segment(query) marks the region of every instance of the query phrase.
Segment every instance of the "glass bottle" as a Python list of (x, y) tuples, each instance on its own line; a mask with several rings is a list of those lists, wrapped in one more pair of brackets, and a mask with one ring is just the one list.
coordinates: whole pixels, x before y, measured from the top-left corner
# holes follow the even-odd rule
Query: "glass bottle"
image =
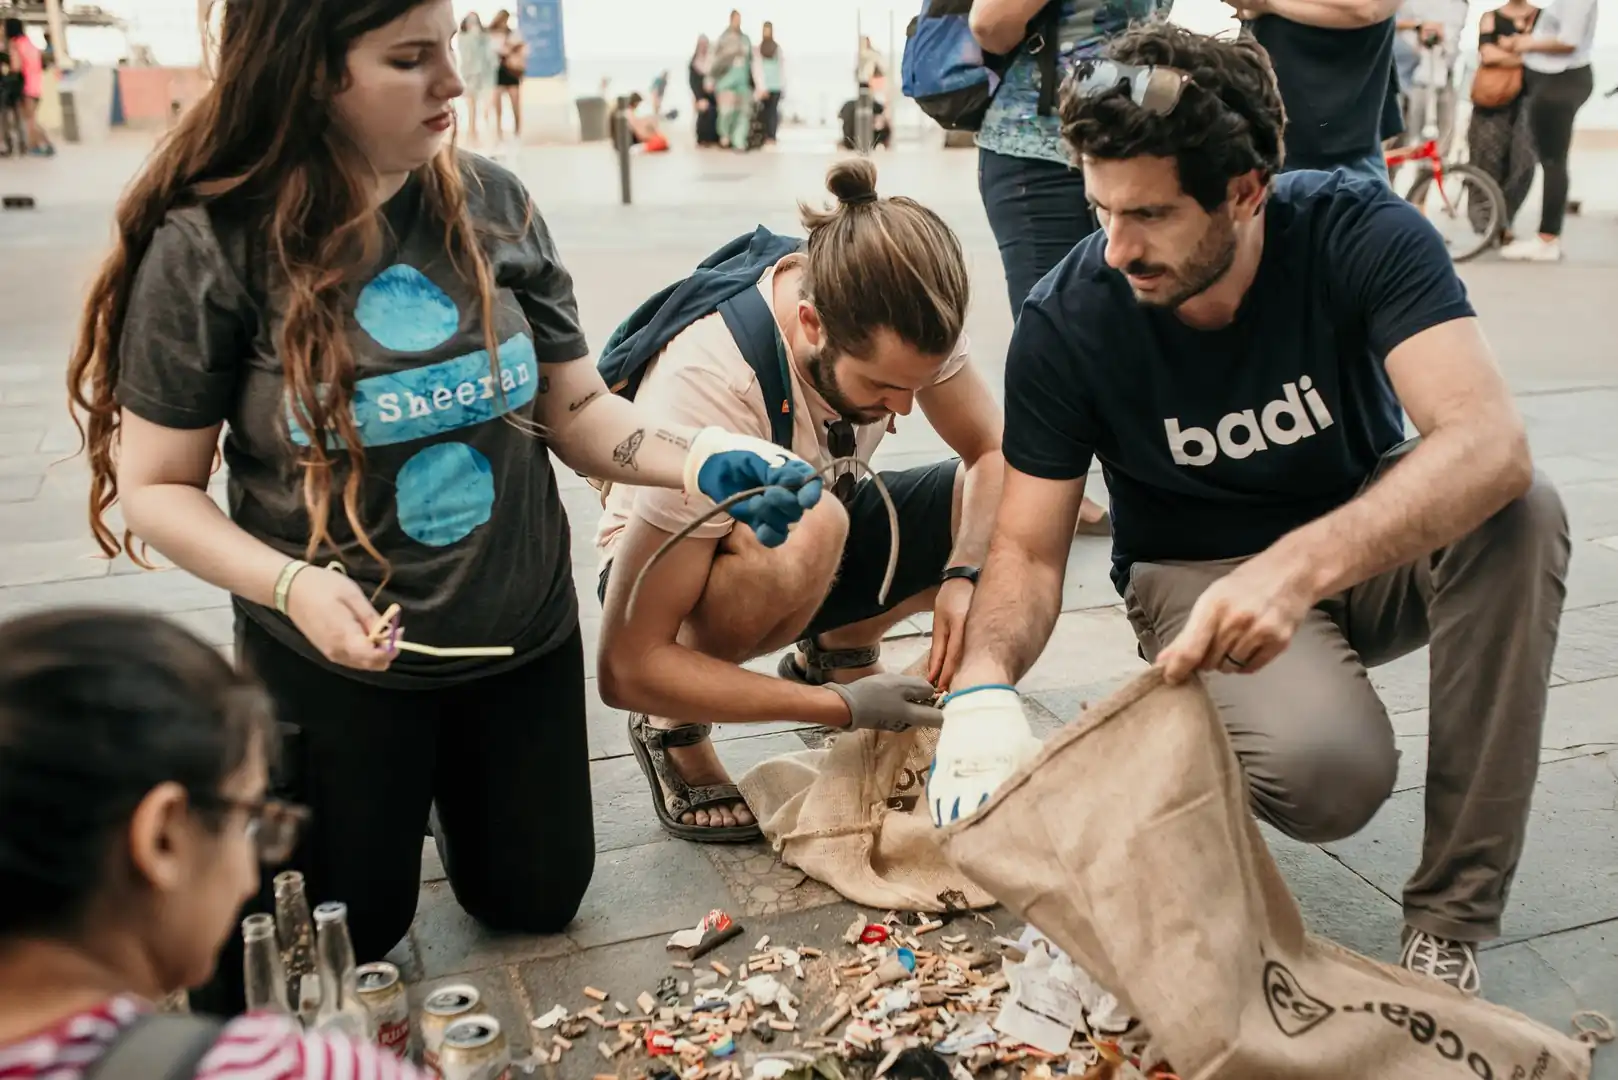
[(313, 1025), (317, 1030), (342, 1033), (354, 1039), (373, 1039), (370, 1015), (358, 998), (356, 960), (347, 924), (347, 905), (339, 902), (327, 902), (315, 907), (317, 968), (320, 982), (320, 1005)]
[(306, 1026), (313, 1020), (313, 1008), (306, 1008), (302, 991), (304, 977), (315, 975), (315, 931), (306, 894), (303, 875), (295, 871), (285, 871), (275, 876), (274, 883), (276, 933), (280, 948), (283, 969), (288, 983), (287, 999), (299, 1002), (299, 1014)]
[(246, 1006), (249, 1011), (270, 1011), (285, 1014), (290, 1012), (288, 1004), (288, 984), (276, 935), (274, 918), (266, 913), (246, 916), (242, 923)]

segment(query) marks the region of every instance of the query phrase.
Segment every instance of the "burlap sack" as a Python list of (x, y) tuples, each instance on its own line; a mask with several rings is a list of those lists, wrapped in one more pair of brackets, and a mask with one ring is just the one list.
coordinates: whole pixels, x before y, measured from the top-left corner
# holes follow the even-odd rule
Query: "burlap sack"
[(917, 729), (903, 733), (862, 731), (839, 734), (828, 748), (785, 755), (754, 766), (737, 783), (764, 834), (785, 863), (826, 884), (854, 903), (884, 910), (938, 912), (946, 908), (939, 895), (947, 891), (962, 893), (969, 907), (989, 907), (992, 898), (946, 861), (924, 799), (926, 778), (937, 742), (937, 730)]
[(1185, 1080), (1286, 1077), (1308, 1080), (1565, 1080), (1588, 1078), (1592, 1062), (1587, 1046), (1509, 1010), (1465, 996), (1442, 983), (1370, 960), (1305, 933), (1301, 916), (1249, 812), (1246, 785), (1212, 703), (1199, 683), (1171, 689), (1150, 671), (1067, 726), (976, 815), (943, 831), (945, 854), (974, 880), (1059, 945), (1151, 1028), (1154, 1045)]

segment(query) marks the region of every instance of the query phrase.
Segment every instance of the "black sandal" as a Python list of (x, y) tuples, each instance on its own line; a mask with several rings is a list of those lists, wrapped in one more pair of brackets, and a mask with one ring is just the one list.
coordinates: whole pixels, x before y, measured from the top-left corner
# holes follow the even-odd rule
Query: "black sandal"
[(733, 826), (705, 826), (679, 821), (682, 814), (745, 801), (734, 783), (692, 786), (681, 777), (668, 758), (667, 748), (696, 745), (708, 739), (713, 725), (693, 724), (665, 730), (652, 727), (646, 714), (630, 714), (628, 724), (631, 746), (654, 795), (654, 810), (663, 829), (674, 837), (697, 842), (738, 843), (761, 839), (763, 834), (757, 823)]
[(794, 652), (790, 651), (782, 657), (778, 667), (778, 676), (783, 679), (813, 686), (824, 685), (831, 680), (830, 673), (835, 670), (864, 668), (874, 665), (880, 661), (881, 645), (876, 645), (842, 649), (824, 649), (812, 638), (806, 638), (796, 644), (804, 651), (804, 663), (800, 665)]

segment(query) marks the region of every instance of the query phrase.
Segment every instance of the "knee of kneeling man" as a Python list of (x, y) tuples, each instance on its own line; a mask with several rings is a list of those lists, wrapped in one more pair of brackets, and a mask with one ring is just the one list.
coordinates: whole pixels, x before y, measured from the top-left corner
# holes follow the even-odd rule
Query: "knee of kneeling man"
[(820, 586), (835, 573), (840, 563), (849, 535), (849, 519), (846, 508), (828, 490), (817, 505), (806, 513), (791, 530), (786, 544), (776, 550), (789, 555), (787, 564), (800, 570), (807, 586)]
[(1330, 740), (1272, 755), (1265, 765), (1279, 778), (1277, 785), (1257, 785), (1253, 796), (1271, 822), (1295, 839), (1309, 843), (1326, 843), (1351, 837), (1369, 822), (1393, 792), (1397, 776), (1398, 754), (1390, 734), (1386, 739), (1352, 743), (1341, 740)]
[(1565, 505), (1556, 487), (1542, 472), (1535, 470), (1533, 481), (1527, 492), (1507, 505), (1486, 524), (1485, 528), (1497, 542), (1504, 542), (1524, 551), (1540, 550), (1565, 561), (1570, 543), (1568, 518)]

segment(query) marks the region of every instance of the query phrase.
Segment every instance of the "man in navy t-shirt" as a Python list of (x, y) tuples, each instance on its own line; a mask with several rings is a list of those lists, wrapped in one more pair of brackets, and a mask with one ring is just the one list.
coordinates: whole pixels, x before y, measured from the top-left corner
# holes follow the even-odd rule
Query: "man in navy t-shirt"
[[(1115, 582), (1145, 655), (1174, 683), (1202, 671), (1250, 783), (1254, 812), (1288, 834), (1313, 843), (1345, 838), (1368, 822), (1393, 789), (1398, 756), (1389, 719), (1364, 670), (1430, 644), (1432, 690), (1425, 846), (1405, 893), (1404, 965), (1476, 992), (1475, 943), (1498, 936), (1505, 896), (1523, 846), (1570, 543), (1561, 499), (1532, 466), (1522, 423), (1439, 236), (1383, 184), (1333, 172), (1280, 172), (1284, 113), (1265, 53), (1249, 40), (1223, 41), (1158, 24), (1129, 31), (1107, 50), (1116, 63), (1079, 71), (1063, 93), (1063, 127), (1103, 226), (1044, 278), (1023, 307), (1006, 364), (1005, 486), (990, 554), (966, 625), (964, 654), (947, 703), (928, 796), (940, 823), (969, 814), (1037, 747), (1012, 686), (1042, 652), (1057, 618), (1073, 521), (1092, 459), (1099, 457), (1112, 498)], [(1405, 413), (1421, 437), (1406, 441)]]

